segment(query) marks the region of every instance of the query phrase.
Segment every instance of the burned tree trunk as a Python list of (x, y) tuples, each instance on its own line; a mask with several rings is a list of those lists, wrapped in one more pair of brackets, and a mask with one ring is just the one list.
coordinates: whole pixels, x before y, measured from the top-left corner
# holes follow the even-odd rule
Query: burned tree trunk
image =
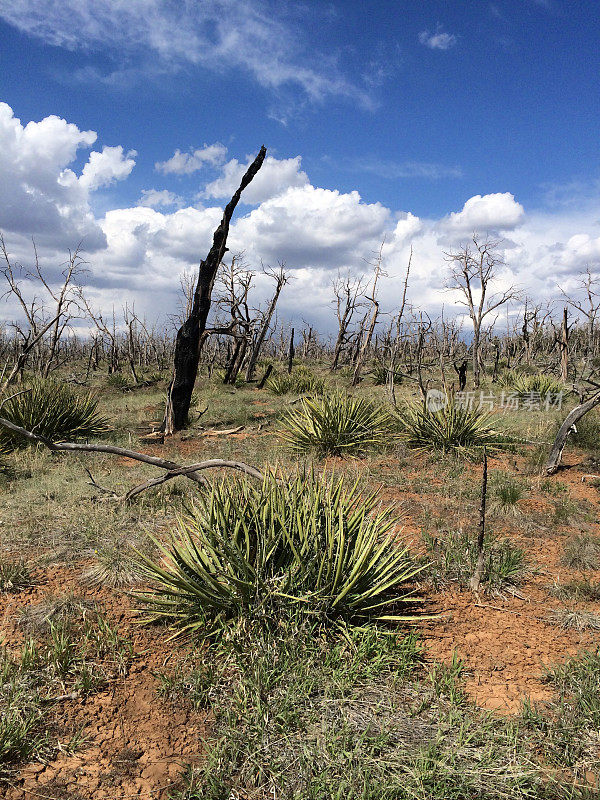
[(470, 587), (472, 591), (478, 592), (484, 572), (485, 560), (485, 550), (484, 552), (485, 536), (486, 507), (488, 472), (487, 453), (484, 446), (483, 453), (483, 467), (481, 497), (479, 526), (477, 544), (477, 560), (475, 569), (470, 581)]
[(190, 314), (177, 333), (174, 357), (173, 375), (167, 394), (167, 399), (162, 429), (167, 434), (182, 429), (186, 424), (193, 390), (197, 374), (201, 347), (206, 329), (206, 324), (211, 305), (212, 291), (217, 271), (225, 253), (230, 222), (242, 192), (250, 183), (261, 167), (266, 155), (266, 148), (262, 146), (259, 153), (246, 172), (239, 187), (226, 207), (221, 221), (213, 236), (213, 244), (205, 260), (201, 261)]

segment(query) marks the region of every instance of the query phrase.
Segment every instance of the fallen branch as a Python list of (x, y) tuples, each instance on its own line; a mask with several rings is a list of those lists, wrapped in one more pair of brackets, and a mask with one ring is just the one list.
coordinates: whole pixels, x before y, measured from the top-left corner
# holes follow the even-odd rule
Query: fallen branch
[(549, 454), (545, 469), (547, 474), (552, 474), (556, 472), (559, 466), (564, 448), (570, 432), (579, 420), (592, 409), (600, 404), (600, 391), (597, 391), (591, 398), (577, 406), (568, 414), (557, 433), (556, 438)]
[[(190, 465), (183, 465), (158, 457), (116, 446), (103, 444), (59, 442), (53, 442), (42, 436), (34, 433), (14, 424), (5, 418), (0, 417), (0, 426), (20, 435), (32, 442), (43, 445), (53, 452), (83, 452), (102, 453), (124, 457), (154, 466), (166, 470), (166, 474), (157, 478), (149, 480), (133, 488), (122, 497), (117, 498), (128, 501), (145, 490), (179, 476), (185, 477), (201, 485), (206, 485), (206, 479), (199, 473), (207, 469), (220, 468), (234, 469), (261, 480), (265, 479), (263, 473), (251, 466), (242, 462), (214, 459), (207, 460)], [(112, 491), (98, 485), (87, 470), (93, 484), (100, 490), (106, 492)]]

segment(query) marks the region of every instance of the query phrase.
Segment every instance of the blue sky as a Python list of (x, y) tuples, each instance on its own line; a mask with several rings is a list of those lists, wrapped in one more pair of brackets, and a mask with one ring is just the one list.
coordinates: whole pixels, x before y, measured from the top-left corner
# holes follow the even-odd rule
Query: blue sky
[[(36, 164), (26, 162), (16, 178), (44, 193), (54, 167), (56, 180), (65, 169), (80, 177), (91, 152), (120, 146), (122, 153), (107, 151), (102, 174), (79, 184), (63, 237), (47, 238), (48, 258), (79, 231), (85, 232), (106, 281), (104, 287), (130, 285), (138, 293), (160, 257), (161, 241), (172, 270), (198, 261), (218, 206), (225, 200), (236, 159), (241, 163), (265, 143), (280, 180), (240, 211), (250, 216), (238, 230), (238, 239), (253, 257), (284, 258), (300, 271), (298, 286), (321, 285), (320, 306), (331, 269), (357, 269), (383, 233), (389, 243), (392, 274), (404, 262), (408, 243), (421, 244), (423, 280), (443, 251), (476, 224), (507, 238), (512, 272), (518, 283), (542, 255), (546, 260), (531, 289), (551, 297), (555, 287), (552, 269), (573, 281), (579, 268), (600, 256), (598, 139), (599, 121), (599, 15), (596, 1), (518, 0), (275, 2), (240, 0), (186, 3), (155, 0), (62, 0), (0, 0), (0, 97), (21, 127), (56, 116), (80, 132), (97, 132), (95, 142), (72, 139), (73, 152), (62, 152), (43, 179), (26, 175)], [(314, 206), (309, 225), (337, 210), (342, 221), (332, 233), (340, 248), (336, 251), (326, 222), (316, 241), (286, 240), (275, 214), (291, 228), (308, 202)], [(19, 236), (44, 236), (28, 190), (26, 209), (4, 215), (0, 204), (0, 229), (19, 246)], [(119, 245), (143, 225), (147, 236), (136, 255), (119, 253)], [(363, 247), (351, 238), (343, 242), (343, 219), (364, 228)], [(198, 213), (184, 221), (202, 232), (182, 244), (186, 229), (179, 224), (189, 208)], [(473, 215), (465, 204), (479, 195), (486, 212)], [(269, 230), (280, 249), (260, 245)], [(421, 223), (397, 229), (409, 213)], [(287, 177), (303, 196), (285, 194)], [(65, 199), (45, 196), (63, 212)], [(64, 136), (47, 124), (42, 136)], [(434, 285), (424, 286), (429, 301), (434, 302)], [(177, 150), (185, 157), (178, 164), (169, 161)], [(559, 252), (559, 263), (553, 266), (550, 254)], [(158, 275), (166, 292), (167, 274)]]

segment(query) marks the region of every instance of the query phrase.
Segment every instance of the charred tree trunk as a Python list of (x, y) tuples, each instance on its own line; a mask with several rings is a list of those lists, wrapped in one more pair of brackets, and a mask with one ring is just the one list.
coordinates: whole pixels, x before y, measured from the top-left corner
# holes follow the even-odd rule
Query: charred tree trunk
[(475, 570), (470, 581), (470, 588), (475, 592), (479, 591), (480, 585), (484, 572), (484, 561), (485, 555), (484, 551), (485, 535), (486, 509), (488, 469), (486, 448), (483, 448), (483, 468), (480, 513), (479, 526), (477, 544), (477, 560)]
[(226, 207), (221, 222), (214, 233), (212, 246), (205, 260), (200, 263), (198, 280), (195, 288), (191, 312), (177, 334), (174, 357), (173, 375), (167, 394), (167, 399), (162, 429), (167, 434), (182, 429), (186, 424), (193, 390), (197, 374), (201, 347), (211, 304), (212, 291), (217, 271), (225, 253), (230, 222), (243, 190), (247, 187), (261, 167), (266, 155), (266, 148), (262, 146), (259, 153), (246, 172), (239, 187)]
[(294, 341), (294, 328), (292, 328), (290, 337), (288, 353), (288, 374), (291, 374), (293, 367), (293, 362), (295, 354)]

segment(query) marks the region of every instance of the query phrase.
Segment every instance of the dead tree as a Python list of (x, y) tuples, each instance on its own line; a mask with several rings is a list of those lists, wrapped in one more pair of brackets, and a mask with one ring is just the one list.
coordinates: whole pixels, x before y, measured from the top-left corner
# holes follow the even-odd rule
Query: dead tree
[(600, 276), (594, 275), (590, 266), (588, 264), (586, 268), (580, 275), (580, 281), (577, 288), (583, 292), (585, 296), (585, 300), (581, 300), (571, 297), (560, 287), (559, 287), (568, 304), (577, 310), (586, 318), (588, 333), (587, 337), (588, 341), (587, 346), (588, 355), (593, 351), (596, 321), (600, 315)]
[(226, 207), (221, 221), (213, 236), (213, 243), (205, 260), (201, 261), (194, 293), (191, 312), (177, 333), (173, 363), (173, 375), (168, 390), (162, 429), (167, 435), (185, 427), (197, 374), (201, 349), (211, 304), (212, 292), (217, 272), (227, 248), (226, 246), (230, 222), (243, 190), (249, 185), (263, 164), (267, 149), (263, 146), (243, 177), (239, 187)]
[(357, 350), (357, 354), (354, 367), (352, 386), (356, 386), (360, 382), (362, 369), (373, 335), (378, 320), (379, 312), (379, 302), (377, 298), (377, 289), (379, 278), (382, 274), (382, 262), (383, 258), (382, 253), (385, 240), (381, 245), (375, 261), (373, 283), (371, 295), (367, 297), (372, 306), (370, 316), (367, 327), (363, 330), (359, 336), (360, 345)]
[(470, 580), (470, 587), (472, 591), (478, 592), (484, 572), (484, 556), (486, 509), (487, 485), (488, 474), (487, 453), (484, 446), (483, 453), (483, 467), (480, 512), (477, 546), (477, 558), (475, 570)]
[(288, 374), (291, 374), (293, 367), (293, 363), (295, 355), (294, 338), (294, 328), (292, 328), (290, 336), (288, 352), (287, 357), (287, 362)]
[(458, 376), (459, 384), (459, 391), (462, 392), (465, 390), (467, 379), (467, 368), (468, 364), (467, 360), (463, 360), (458, 366), (455, 361), (453, 365), (456, 372)]
[[(76, 315), (72, 310), (76, 302), (76, 292), (80, 290), (76, 283), (76, 279), (83, 271), (84, 262), (80, 255), (80, 249), (70, 252), (65, 268), (62, 272), (63, 280), (58, 289), (53, 287), (40, 266), (35, 241), (33, 247), (35, 259), (33, 268), (26, 271), (19, 265), (12, 262), (1, 234), (0, 235), (0, 249), (4, 263), (0, 271), (6, 280), (7, 288), (4, 296), (13, 296), (19, 304), (26, 324), (25, 328), (15, 323), (14, 327), (21, 340), (20, 346), (13, 365), (1, 384), (4, 390), (22, 372), (30, 355), (37, 351), (37, 366), (42, 376), (47, 378), (57, 359), (59, 345), (65, 331)], [(18, 277), (19, 272), (23, 273), (26, 280), (42, 286), (47, 299), (39, 301), (37, 297), (28, 300)], [(50, 334), (46, 346), (42, 348), (46, 334)]]
[(275, 280), (275, 290), (268, 307), (262, 316), (259, 329), (254, 339), (246, 370), (246, 382), (252, 381), (261, 349), (270, 327), (272, 319), (279, 297), (284, 285), (288, 282), (290, 278), (289, 274), (285, 270), (285, 265), (282, 261), (279, 265), (278, 271), (268, 269), (264, 272)]
[(353, 279), (348, 275), (342, 278), (339, 274), (337, 278), (333, 283), (338, 323), (338, 332), (334, 348), (333, 360), (331, 366), (331, 371), (338, 370), (339, 360), (344, 347), (348, 344), (351, 338), (349, 331), (356, 309), (360, 306), (359, 297), (363, 296), (364, 290), (360, 279)]
[(504, 267), (504, 262), (499, 252), (500, 242), (487, 239), (481, 241), (476, 233), (472, 238), (472, 244), (466, 243), (455, 252), (445, 253), (446, 261), (450, 263), (451, 269), (450, 282), (448, 288), (462, 293), (463, 298), (458, 303), (466, 306), (473, 326), (472, 358), (474, 387), (479, 388), (482, 363), (481, 346), (483, 324), (486, 317), (496, 309), (518, 296), (515, 287), (511, 286), (507, 290), (493, 294), (489, 294), (499, 268)]

